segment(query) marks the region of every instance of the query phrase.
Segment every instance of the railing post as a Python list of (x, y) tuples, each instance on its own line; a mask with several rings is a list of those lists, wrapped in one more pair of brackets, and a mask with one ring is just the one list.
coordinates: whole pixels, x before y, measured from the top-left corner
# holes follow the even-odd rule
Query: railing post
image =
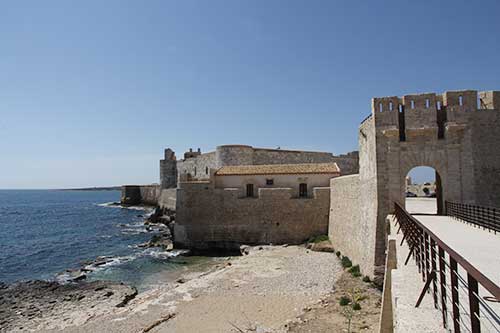
[[(435, 246), (436, 246), (435, 240), (431, 238), (431, 244), (430, 242), (431, 250), (431, 263), (432, 271), (435, 272), (437, 271), (437, 267), (436, 263), (437, 259)], [(437, 310), (438, 306), (437, 289), (437, 274), (436, 277), (433, 281), (433, 293), (434, 305)]]
[(451, 287), (452, 305), (452, 309), (454, 329), (454, 333), (460, 333), (460, 319), (459, 304), (458, 283), (458, 279), (457, 262), (450, 256), (450, 275)]
[(438, 245), (439, 264), (440, 278), (439, 276), (440, 284), (441, 298), (441, 302), (443, 321), (443, 327), (447, 329), (447, 306), (446, 283), (446, 278), (445, 273), (446, 269), (445, 260), (445, 253), (443, 249), (439, 246)]
[(471, 333), (480, 333), (479, 305), (478, 283), (468, 272), (467, 276), (468, 284), (468, 291), (470, 311), (471, 325)]

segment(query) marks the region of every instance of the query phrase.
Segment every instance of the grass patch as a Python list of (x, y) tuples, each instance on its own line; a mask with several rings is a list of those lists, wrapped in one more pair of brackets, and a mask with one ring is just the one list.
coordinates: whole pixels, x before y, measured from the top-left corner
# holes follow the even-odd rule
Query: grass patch
[(358, 303), (354, 303), (352, 307), (353, 309), (353, 310), (357, 311), (361, 310), (361, 305)]
[(347, 256), (343, 256), (341, 260), (342, 267), (344, 268), (348, 268), (352, 266), (352, 262)]
[(340, 306), (346, 306), (351, 302), (350, 298), (346, 296), (342, 296), (339, 301)]
[(329, 240), (329, 237), (326, 235), (320, 235), (318, 236), (317, 236), (309, 238), (308, 243), (318, 243), (320, 242)]

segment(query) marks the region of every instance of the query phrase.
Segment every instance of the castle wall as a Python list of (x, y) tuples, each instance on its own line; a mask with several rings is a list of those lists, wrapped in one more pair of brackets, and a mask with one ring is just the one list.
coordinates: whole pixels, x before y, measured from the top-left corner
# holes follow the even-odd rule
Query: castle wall
[(384, 245), (377, 241), (380, 235), (378, 228), (379, 224), (377, 223), (379, 214), (378, 209), (378, 184), (379, 180), (377, 176), (378, 165), (377, 161), (376, 128), (375, 119), (372, 117), (367, 119), (360, 125), (358, 138), (358, 142), (360, 149), (360, 171), (359, 175), (360, 197), (360, 211), (359, 230), (365, 238), (364, 242), (357, 244), (360, 249), (360, 267), (366, 275), (372, 276), (375, 272), (375, 267), (380, 264), (380, 260), (375, 257), (381, 253), (376, 250)]
[(177, 196), (177, 208), (176, 223), (174, 231), (176, 246), (202, 249), (215, 248), (235, 248), (242, 244), (281, 244), (285, 243), (292, 244), (302, 243), (310, 237), (327, 233), (329, 202), (330, 195), (329, 188), (314, 188), (312, 198), (302, 199), (294, 199), (290, 188), (262, 188), (258, 190), (258, 196), (254, 198), (241, 198), (241, 189), (215, 189), (213, 182), (200, 182), (180, 183)]
[(330, 209), (328, 235), (336, 250), (349, 257), (355, 264), (359, 264), (364, 275), (372, 276), (373, 270), (373, 260), (369, 255), (367, 243), (367, 236), (369, 239), (369, 229), (361, 218), (361, 200), (360, 179), (358, 174), (331, 179), (330, 184)]
[[(358, 173), (358, 152), (351, 152), (347, 154), (336, 156), (330, 153), (274, 149), (254, 148), (250, 146), (240, 145), (225, 145), (217, 147), (215, 152), (200, 154), (176, 162), (177, 167), (176, 170), (177, 176), (176, 181), (179, 182), (181, 177), (200, 180), (209, 179), (210, 173), (210, 169), (218, 169), (223, 166), (240, 165), (288, 164), (309, 163), (328, 163), (335, 162), (340, 167), (342, 175)], [(163, 170), (162, 165), (167, 159), (160, 161), (160, 170)], [(167, 172), (161, 173), (161, 178), (164, 179)]]
[[(329, 187), (330, 179), (339, 176), (335, 173), (330, 174), (313, 174), (291, 175), (234, 175), (215, 176), (215, 184), (216, 188), (239, 188), (244, 196), (246, 192), (246, 184), (253, 184), (256, 191), (258, 188), (288, 188), (292, 189), (292, 197), (299, 197), (299, 183), (307, 183), (308, 196), (312, 196), (314, 187)], [(269, 185), (265, 184), (267, 179), (273, 179), (274, 185)]]
[(141, 205), (139, 204), (156, 206), (158, 202), (160, 195), (160, 185), (123, 185), (122, 188), (121, 203), (127, 205)]
[(472, 131), (472, 153), (474, 164), (474, 173), (475, 203), (484, 206), (496, 207), (500, 208), (500, 92), (486, 92), (481, 94), (481, 100), (485, 109), (476, 112), (471, 123)]
[(178, 182), (181, 175), (185, 176), (190, 175), (194, 179), (210, 179), (210, 169), (216, 169), (218, 164), (216, 158), (216, 152), (210, 152), (208, 153), (202, 154), (195, 157), (182, 160), (177, 162), (177, 168)]
[(175, 210), (176, 208), (176, 199), (177, 189), (175, 188), (172, 188), (168, 189), (162, 189), (158, 200), (158, 206), (163, 209), (167, 208), (168, 209)]

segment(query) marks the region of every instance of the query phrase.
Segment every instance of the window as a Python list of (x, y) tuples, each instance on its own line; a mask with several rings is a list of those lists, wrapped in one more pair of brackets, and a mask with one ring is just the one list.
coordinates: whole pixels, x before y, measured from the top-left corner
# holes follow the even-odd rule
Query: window
[(208, 175), (209, 171), (209, 169), (207, 166), (205, 170), (206, 175)]
[(411, 109), (414, 109), (415, 108), (415, 104), (414, 100), (412, 100), (410, 101)]
[(299, 197), (307, 197), (307, 185), (306, 183), (303, 183), (299, 184)]
[(194, 174), (196, 177), (197, 173), (197, 169), (195, 166), (194, 170)]
[(459, 105), (462, 106), (463, 106), (463, 96), (460, 95), (459, 98)]
[(247, 184), (246, 187), (246, 196), (249, 197), (253, 197), (254, 195), (254, 188), (253, 184)]
[(274, 179), (266, 179), (266, 185), (274, 185)]

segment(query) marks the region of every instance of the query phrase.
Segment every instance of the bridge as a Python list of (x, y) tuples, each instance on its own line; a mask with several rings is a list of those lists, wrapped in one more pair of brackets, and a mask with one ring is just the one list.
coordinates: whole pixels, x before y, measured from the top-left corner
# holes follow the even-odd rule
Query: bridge
[(406, 208), (395, 202), (394, 214), (388, 220), (391, 229), (388, 248), (386, 286), (391, 285), (390, 292), (393, 328), (394, 332), (500, 332), (500, 210), (451, 202), (446, 202), (446, 215), (436, 215), (435, 203), (430, 199), (411, 198), (406, 200)]

